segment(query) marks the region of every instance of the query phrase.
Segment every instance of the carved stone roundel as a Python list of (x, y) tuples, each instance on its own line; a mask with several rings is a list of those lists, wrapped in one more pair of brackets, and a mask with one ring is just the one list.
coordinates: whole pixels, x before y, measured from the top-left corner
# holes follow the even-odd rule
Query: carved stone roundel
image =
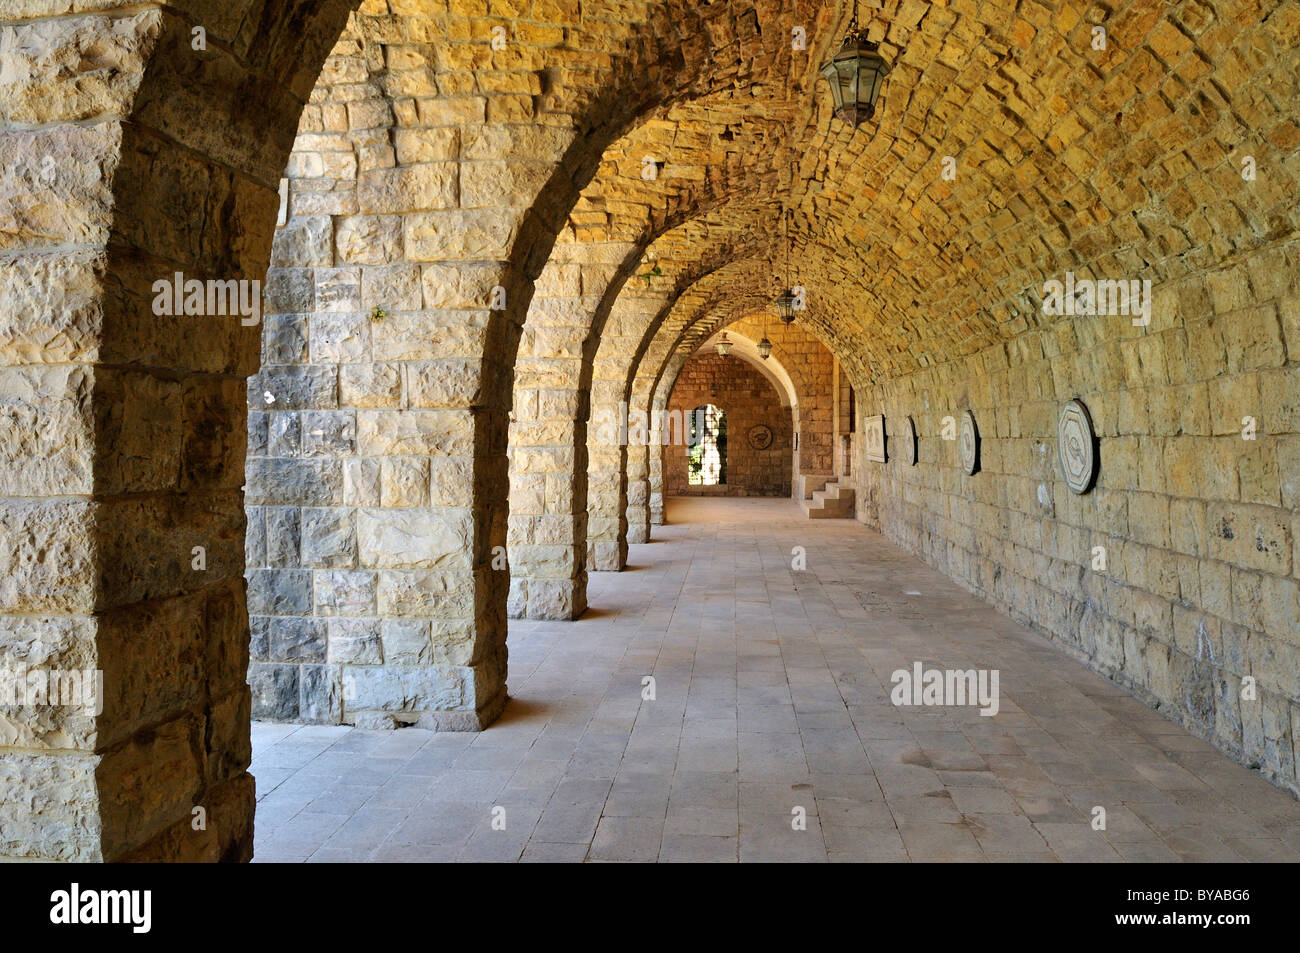
[(1066, 403), (1061, 410), (1058, 423), (1058, 458), (1067, 487), (1075, 494), (1085, 494), (1092, 488), (1097, 474), (1097, 460), (1092, 422), (1086, 406), (1077, 398)]
[(748, 435), (748, 442), (753, 449), (764, 450), (770, 446), (773, 440), (773, 432), (768, 426), (759, 424), (749, 430)]
[(959, 435), (959, 449), (961, 464), (967, 474), (974, 474), (978, 468), (979, 448), (979, 441), (978, 432), (972, 412), (968, 410), (962, 414)]

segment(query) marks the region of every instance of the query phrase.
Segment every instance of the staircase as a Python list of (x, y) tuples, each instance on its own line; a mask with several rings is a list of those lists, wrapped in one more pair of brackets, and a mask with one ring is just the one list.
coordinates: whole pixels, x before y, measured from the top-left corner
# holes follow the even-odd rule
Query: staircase
[(801, 501), (805, 514), (811, 519), (834, 518), (855, 518), (855, 489), (849, 477), (841, 477), (834, 481), (827, 482), (824, 488), (813, 492), (810, 499)]

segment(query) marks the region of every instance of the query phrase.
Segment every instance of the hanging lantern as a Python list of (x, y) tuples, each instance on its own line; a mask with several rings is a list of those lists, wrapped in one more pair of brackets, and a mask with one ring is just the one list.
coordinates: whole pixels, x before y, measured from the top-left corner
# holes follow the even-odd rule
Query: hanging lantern
[(720, 338), (715, 344), (718, 355), (723, 357), (727, 356), (731, 350), (733, 345), (727, 337), (726, 332), (723, 332)]
[(835, 116), (855, 128), (873, 117), (883, 80), (890, 69), (878, 52), (878, 44), (867, 39), (867, 30), (858, 28), (855, 14), (840, 50), (819, 71), (829, 81), (833, 99)]
[(765, 336), (757, 343), (757, 349), (762, 359), (767, 360), (770, 356), (772, 349), (772, 343)]
[(792, 290), (786, 289), (775, 300), (775, 306), (779, 317), (783, 323), (788, 324), (792, 323), (795, 319), (795, 307), (796, 298)]

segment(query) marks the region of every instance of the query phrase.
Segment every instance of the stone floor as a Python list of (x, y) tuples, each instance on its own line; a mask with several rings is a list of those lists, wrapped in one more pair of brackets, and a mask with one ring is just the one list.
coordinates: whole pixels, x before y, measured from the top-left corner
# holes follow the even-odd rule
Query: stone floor
[[(852, 520), (807, 521), (790, 500), (673, 500), (655, 542), (632, 547), (628, 572), (591, 575), (590, 610), (578, 623), (511, 622), (510, 706), (486, 733), (371, 732), (345, 728), (255, 724), (253, 772), (258, 786), (257, 861), (1135, 861), (1300, 860), (1300, 804)], [(985, 718), (974, 707), (894, 707), (889, 675), (918, 661), (942, 669), (998, 669), (1001, 711)], [(794, 546), (806, 548), (807, 571), (790, 570)], [(1090, 826), (1094, 806), (1106, 809), (1105, 831)], [(654, 700), (643, 700), (643, 677), (654, 675)], [(504, 830), (493, 830), (493, 808), (504, 808)], [(806, 811), (806, 830), (793, 830), (796, 808)]]

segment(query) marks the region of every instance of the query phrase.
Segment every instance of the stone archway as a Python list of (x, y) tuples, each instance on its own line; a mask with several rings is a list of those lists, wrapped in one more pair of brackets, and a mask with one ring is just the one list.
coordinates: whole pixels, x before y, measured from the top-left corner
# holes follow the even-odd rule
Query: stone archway
[[(57, 859), (247, 859), (250, 850), (254, 784), (247, 771), (249, 707), (243, 501), (246, 406), (269, 393), (284, 415), (302, 414), (308, 437), (332, 452), (348, 430), (332, 418), (345, 387), (338, 361), (273, 363), (248, 392), (244, 381), (258, 370), (258, 330), (238, 314), (164, 314), (155, 307), (159, 280), (260, 284), (270, 258), (282, 177), (297, 130), (319, 140), (300, 152), (330, 166), (330, 134), (387, 127), (362, 99), (324, 104), (319, 129), (298, 127), (324, 61), (358, 2), (231, 4), (200, 22), (172, 3), (46, 18), (28, 6), (4, 15), (6, 119), (18, 125), (0, 135), (7, 180), (0, 216), (6, 293), (21, 305), (7, 336), (8, 390), (25, 435), (9, 454), (1, 555), (5, 640), (42, 661), (93, 665), (105, 673), (105, 709), (94, 718), (59, 712), (12, 719), (0, 757), (7, 795), (0, 855)], [(702, 64), (663, 53), (681, 72), (642, 69), (699, 24), (690, 10), (678, 10), (668, 31), (643, 25), (634, 44), (609, 35), (598, 10), (572, 36), (608, 65), (565, 75), (542, 95), (526, 78), (543, 69), (561, 28), (531, 27), (497, 56), (485, 23), (391, 12), (385, 4), (367, 4), (358, 22), (366, 38), (390, 47), (384, 64), (396, 125), (434, 131), (372, 142), (356, 150), (357, 192), (369, 190), (374, 215), (413, 212), (402, 222), (403, 260), (421, 263), (419, 289), (388, 262), (322, 262), (313, 223), (295, 222), (291, 239), (321, 274), (272, 276), (271, 314), (352, 314), (369, 300), (366, 274), (396, 327), (437, 329), (461, 366), (455, 374), (421, 376), (411, 407), (353, 406), (358, 456), (446, 457), (460, 466), (464, 496), (435, 530), (446, 548), (397, 565), (387, 545), (373, 546), (377, 613), (448, 619), (450, 653), (418, 683), (386, 691), (387, 671), (372, 686), (378, 712), (410, 693), (434, 697), (432, 724), (479, 728), (504, 703), (506, 572), (492, 567), (491, 554), (505, 543), (507, 413), (519, 327), (555, 235), (606, 143), (648, 104), (692, 83)], [(265, 567), (252, 589), (262, 616), (289, 621), (265, 629), (268, 653), (320, 644), (310, 633), (319, 566)], [(253, 487), (293, 485), (297, 505), (328, 511), (350, 506), (343, 455), (329, 452), (305, 468), (269, 453), (253, 466)], [(402, 66), (422, 67), (419, 50), (442, 35), (475, 38), (434, 57), (441, 82), (423, 99), (400, 87)], [(312, 717), (329, 721), (342, 678), (329, 671), (329, 632), (322, 666), (315, 655), (273, 663), (313, 670)], [(306, 190), (290, 195), (289, 218), (364, 214)], [(408, 534), (380, 490), (379, 522)], [(209, 821), (200, 832), (190, 822), (198, 807)], [(288, 499), (254, 496), (255, 505), (288, 503)], [(421, 612), (432, 597), (446, 615)], [(274, 578), (281, 570), (314, 578)]]

